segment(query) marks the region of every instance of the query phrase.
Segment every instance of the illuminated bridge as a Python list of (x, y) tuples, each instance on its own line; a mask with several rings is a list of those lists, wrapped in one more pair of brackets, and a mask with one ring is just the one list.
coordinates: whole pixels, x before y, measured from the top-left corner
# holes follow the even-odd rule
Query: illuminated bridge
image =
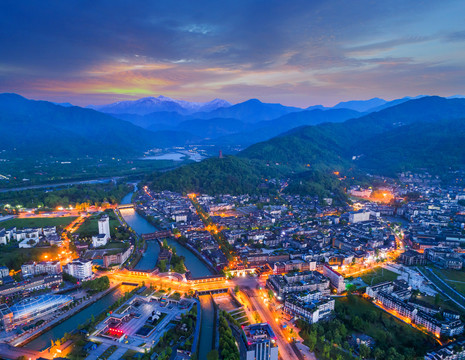
[(134, 205), (132, 203), (130, 204), (126, 204), (118, 205), (118, 209), (134, 209)]
[(197, 290), (196, 293), (197, 296), (208, 295), (212, 295), (224, 293), (228, 293), (229, 289), (230, 288), (220, 288), (218, 289), (201, 290)]

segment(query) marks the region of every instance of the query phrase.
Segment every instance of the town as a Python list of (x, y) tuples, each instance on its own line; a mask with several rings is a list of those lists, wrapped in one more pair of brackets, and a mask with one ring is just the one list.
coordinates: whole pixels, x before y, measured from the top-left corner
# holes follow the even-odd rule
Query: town
[[(63, 357), (95, 359), (141, 358), (164, 359), (213, 358), (219, 354), (226, 359), (251, 359), (266, 353), (269, 359), (357, 357), (380, 359), (407, 353), (432, 359), (463, 355), (463, 316), (465, 309), (464, 253), (465, 191), (457, 186), (443, 187), (432, 177), (406, 173), (396, 182), (390, 181), (376, 189), (355, 186), (348, 190), (349, 204), (333, 204), (333, 199), (294, 195), (229, 195), (181, 194), (169, 191), (153, 192), (146, 186), (135, 190), (120, 206), (83, 211), (66, 226), (12, 227), (0, 229), (0, 240), (4, 247), (50, 251), (41, 261), (27, 261), (12, 269), (1, 266), (0, 309), (2, 331), (0, 352), (35, 358)], [(410, 346), (400, 338), (387, 342), (371, 325), (381, 320), (386, 330), (398, 329), (410, 342)], [(75, 323), (59, 336), (50, 333), (56, 328), (71, 321)], [(92, 311), (92, 319), (81, 315), (105, 300), (106, 307)], [(327, 329), (341, 326), (337, 337)], [(5, 221), (15, 221), (14, 217), (6, 216)], [(92, 231), (79, 231), (91, 225)]]

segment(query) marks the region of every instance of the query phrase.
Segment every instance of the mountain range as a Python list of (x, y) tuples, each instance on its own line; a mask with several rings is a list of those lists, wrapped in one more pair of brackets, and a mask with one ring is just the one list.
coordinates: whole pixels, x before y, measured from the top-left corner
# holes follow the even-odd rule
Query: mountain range
[[(15, 94), (0, 94), (0, 124), (3, 130), (0, 134), (1, 149), (4, 157), (41, 158), (47, 156), (64, 157), (92, 155), (137, 157), (150, 148), (167, 148), (192, 144), (214, 145), (221, 148), (243, 146), (247, 149), (225, 159), (211, 159), (170, 172), (154, 175), (159, 185), (181, 190), (215, 192), (215, 188), (225, 190), (229, 182), (236, 192), (255, 186), (264, 179), (279, 176), (297, 180), (306, 189), (315, 189), (315, 178), (326, 183), (319, 191), (338, 191), (332, 177), (326, 177), (334, 171), (359, 171), (392, 176), (400, 171), (426, 168), (432, 172), (440, 173), (465, 165), (464, 131), (465, 99), (459, 96), (448, 98), (425, 96), (398, 99), (389, 102), (379, 99), (341, 103), (332, 108), (314, 108), (302, 109), (275, 104), (267, 104), (254, 99), (231, 106), (219, 101), (222, 106), (206, 112), (209, 103), (183, 104), (163, 98), (159, 100), (175, 107), (183, 107), (183, 111), (158, 111), (145, 114), (110, 114), (91, 109), (62, 104), (30, 100)], [(205, 176), (210, 179), (206, 187)], [(206, 110), (191, 113), (196, 109)]]
[[(228, 171), (222, 163), (223, 159), (208, 159), (198, 164), (189, 165), (165, 174), (155, 174), (151, 179), (155, 188), (167, 186), (178, 191), (198, 191), (216, 194), (215, 184), (221, 184), (224, 192), (224, 183), (231, 183), (230, 192), (239, 193), (243, 188), (257, 187), (267, 179), (275, 177), (289, 177), (290, 181), (289, 189), (305, 189), (305, 193), (314, 192), (321, 196), (330, 196), (336, 193), (342, 196), (341, 185), (337, 186), (337, 179), (333, 172), (349, 174), (357, 170), (383, 175), (395, 176), (399, 171), (425, 169), (436, 174), (443, 174), (451, 170), (465, 167), (465, 99), (459, 98), (448, 99), (434, 96), (404, 101), (397, 105), (338, 123), (328, 122), (315, 125), (298, 127), (266, 141), (254, 144), (228, 160), (235, 172)], [(209, 180), (204, 182), (201, 175), (207, 173)], [(251, 184), (241, 184), (244, 180)], [(239, 168), (245, 169), (240, 173)]]
[(68, 156), (105, 155), (112, 156), (133, 155), (139, 155), (149, 148), (162, 144), (169, 145), (166, 140), (170, 137), (162, 133), (155, 133), (127, 122), (93, 110), (72, 106), (63, 106), (44, 101), (29, 100), (16, 94), (0, 94), (0, 125), (2, 130), (0, 134), (0, 148), (5, 151), (3, 156), (29, 158), (42, 158), (48, 156), (64, 157)]
[(229, 107), (232, 105), (225, 100), (219, 99), (215, 99), (209, 102), (191, 102), (173, 99), (161, 95), (157, 97), (147, 97), (132, 101), (122, 101), (105, 105), (89, 105), (88, 108), (111, 114), (129, 114), (144, 115), (155, 112), (162, 112), (166, 111), (171, 112), (176, 112), (182, 114), (191, 114), (197, 112), (208, 112), (225, 107)]

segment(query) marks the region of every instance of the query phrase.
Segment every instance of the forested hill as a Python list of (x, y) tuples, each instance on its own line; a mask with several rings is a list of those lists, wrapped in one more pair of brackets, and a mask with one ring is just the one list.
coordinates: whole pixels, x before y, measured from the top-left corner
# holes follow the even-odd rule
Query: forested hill
[(93, 110), (76, 107), (63, 107), (49, 102), (29, 100), (15, 94), (0, 94), (0, 137), (1, 149), (5, 151), (4, 156), (36, 157), (53, 156), (118, 155), (138, 154), (157, 144), (157, 138), (154, 133), (136, 126), (130, 123)]
[[(255, 191), (273, 177), (289, 177), (291, 182), (289, 189), (321, 195), (335, 194), (337, 188), (334, 184), (334, 171), (347, 172), (355, 169), (368, 170), (373, 173), (392, 175), (399, 171), (407, 169), (427, 168), (433, 171), (442, 171), (446, 168), (465, 166), (464, 146), (465, 138), (464, 128), (465, 108), (465, 99), (446, 99), (438, 97), (426, 97), (406, 102), (365, 116), (340, 123), (327, 123), (314, 126), (301, 127), (267, 141), (252, 145), (237, 156), (224, 159), (210, 159), (194, 165), (189, 165), (165, 174), (155, 174), (150, 179), (156, 188), (168, 187), (173, 190), (215, 193), (241, 193)], [(301, 186), (295, 186), (297, 180)]]
[[(398, 166), (390, 165), (389, 172), (401, 170), (411, 165), (423, 167), (421, 160), (414, 151), (406, 151), (415, 143), (425, 142), (428, 136), (426, 132), (429, 128), (428, 124), (435, 124), (439, 129), (442, 122), (465, 118), (465, 99), (448, 99), (437, 97), (426, 97), (409, 101), (387, 109), (341, 123), (330, 123), (313, 126), (307, 126), (295, 129), (287, 133), (264, 142), (254, 144), (239, 154), (239, 157), (283, 164), (294, 167), (305, 166), (309, 165), (314, 168), (324, 168), (342, 165), (349, 166), (353, 165), (383, 173), (386, 169), (383, 164), (382, 158), (377, 159), (378, 155), (388, 159), (393, 151), (406, 155), (398, 160)], [(442, 160), (447, 154), (447, 148), (438, 146), (433, 154), (429, 154), (431, 160), (426, 165), (433, 169), (437, 167), (462, 165), (453, 161), (445, 164)], [(447, 142), (450, 136), (460, 136), (461, 121), (451, 123), (444, 131), (438, 133), (437, 141)], [(388, 134), (391, 139), (389, 143), (383, 140)], [(353, 157), (362, 161), (352, 161)], [(409, 129), (408, 135), (403, 133)], [(409, 137), (415, 138), (413, 143)]]

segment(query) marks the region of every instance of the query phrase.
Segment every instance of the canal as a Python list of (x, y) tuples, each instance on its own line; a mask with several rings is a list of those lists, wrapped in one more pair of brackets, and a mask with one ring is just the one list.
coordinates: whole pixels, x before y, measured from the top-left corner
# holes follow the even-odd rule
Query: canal
[(201, 322), (201, 327), (199, 343), (198, 350), (198, 359), (207, 359), (207, 354), (212, 350), (213, 346), (213, 334), (215, 318), (213, 299), (210, 294), (198, 297), (200, 302), (202, 311)]
[(91, 319), (92, 315), (96, 317), (106, 310), (110, 306), (127, 292), (132, 290), (135, 287), (126, 285), (122, 285), (83, 310), (72, 316), (60, 324), (51, 329), (25, 345), (24, 347), (27, 348), (39, 351), (48, 347), (51, 345), (52, 338), (54, 341), (63, 337), (65, 333), (69, 333), (76, 329), (80, 325)]
[[(201, 328), (198, 351), (199, 353), (198, 359), (206, 359), (207, 354), (212, 350), (213, 344), (214, 314), (214, 306), (211, 296), (201, 296), (200, 301), (202, 314), (201, 317)], [(200, 277), (212, 275), (212, 271), (195, 255), (186, 247), (182, 245), (173, 239), (167, 239), (169, 246), (175, 248), (177, 255), (184, 256), (186, 268), (191, 272), (192, 277)], [(154, 226), (149, 223), (144, 217), (140, 215), (133, 209), (122, 209), (121, 214), (125, 220), (132, 229), (139, 234), (150, 233), (158, 230)], [(148, 246), (144, 255), (135, 268), (142, 270), (148, 270), (155, 267), (160, 249), (158, 242), (147, 242)], [(122, 204), (127, 204), (131, 203), (133, 193), (129, 193), (123, 200)]]

